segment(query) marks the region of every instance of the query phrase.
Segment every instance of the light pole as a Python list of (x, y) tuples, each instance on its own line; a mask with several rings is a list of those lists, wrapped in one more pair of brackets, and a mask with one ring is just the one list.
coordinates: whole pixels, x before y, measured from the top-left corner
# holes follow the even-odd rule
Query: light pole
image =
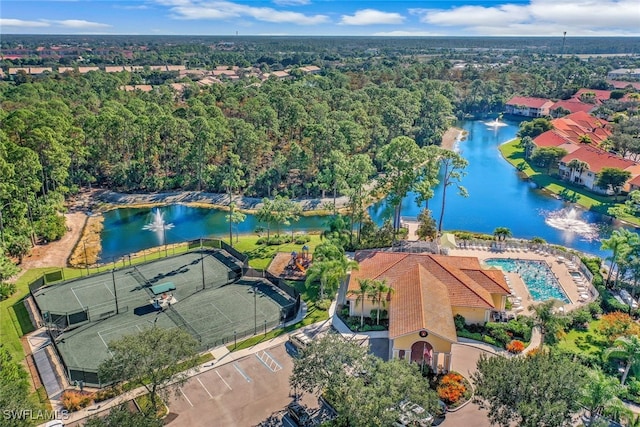
[(168, 257), (167, 247), (166, 234), (166, 224), (162, 224), (163, 234), (163, 241), (165, 249), (165, 258)]
[(254, 281), (254, 335), (258, 334), (257, 333), (257, 287)]
[(115, 268), (111, 270), (112, 274), (113, 290), (114, 297), (116, 310), (116, 314), (119, 314), (118, 300), (117, 295), (117, 291), (115, 277)]

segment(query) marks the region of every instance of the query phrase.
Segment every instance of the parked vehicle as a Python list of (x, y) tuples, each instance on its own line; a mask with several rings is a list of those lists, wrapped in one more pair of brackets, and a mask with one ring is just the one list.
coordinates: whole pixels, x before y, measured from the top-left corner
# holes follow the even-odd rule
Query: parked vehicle
[(310, 344), (312, 340), (309, 336), (302, 332), (300, 332), (290, 336), (289, 340), (295, 348), (299, 351), (303, 350)]

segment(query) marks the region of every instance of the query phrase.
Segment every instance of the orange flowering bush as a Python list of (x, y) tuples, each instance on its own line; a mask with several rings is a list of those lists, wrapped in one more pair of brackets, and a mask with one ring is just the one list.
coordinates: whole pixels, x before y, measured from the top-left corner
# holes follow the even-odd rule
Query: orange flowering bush
[(524, 343), (518, 340), (513, 340), (507, 344), (506, 347), (507, 351), (511, 353), (517, 354), (522, 352), (525, 348)]
[(459, 373), (448, 373), (442, 377), (437, 388), (438, 397), (447, 404), (454, 404), (460, 400), (464, 395), (467, 389), (463, 383), (464, 378)]
[(640, 326), (636, 323), (632, 317), (625, 313), (619, 312), (614, 312), (603, 315), (601, 318), (601, 323), (598, 331), (607, 338), (611, 343), (617, 338), (624, 335), (635, 335), (640, 334)]
[(72, 412), (77, 411), (91, 404), (93, 399), (91, 394), (80, 392), (73, 390), (67, 390), (62, 393), (61, 399), (63, 407), (66, 411)]

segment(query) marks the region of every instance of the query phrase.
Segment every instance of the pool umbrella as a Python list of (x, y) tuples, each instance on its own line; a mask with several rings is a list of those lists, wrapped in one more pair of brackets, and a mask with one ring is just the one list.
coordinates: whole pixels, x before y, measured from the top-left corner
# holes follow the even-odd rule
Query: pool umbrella
[(441, 247), (444, 248), (452, 249), (457, 247), (455, 239), (455, 235), (450, 233), (444, 233), (440, 238), (439, 242)]

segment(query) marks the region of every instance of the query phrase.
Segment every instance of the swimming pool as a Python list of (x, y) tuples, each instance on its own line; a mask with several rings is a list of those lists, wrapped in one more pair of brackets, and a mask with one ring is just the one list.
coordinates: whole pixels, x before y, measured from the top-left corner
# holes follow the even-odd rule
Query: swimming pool
[(531, 295), (535, 301), (544, 301), (550, 299), (557, 299), (569, 304), (570, 302), (548, 264), (544, 261), (516, 259), (495, 258), (485, 260), (486, 265), (501, 267), (504, 271), (517, 273), (523, 280)]

